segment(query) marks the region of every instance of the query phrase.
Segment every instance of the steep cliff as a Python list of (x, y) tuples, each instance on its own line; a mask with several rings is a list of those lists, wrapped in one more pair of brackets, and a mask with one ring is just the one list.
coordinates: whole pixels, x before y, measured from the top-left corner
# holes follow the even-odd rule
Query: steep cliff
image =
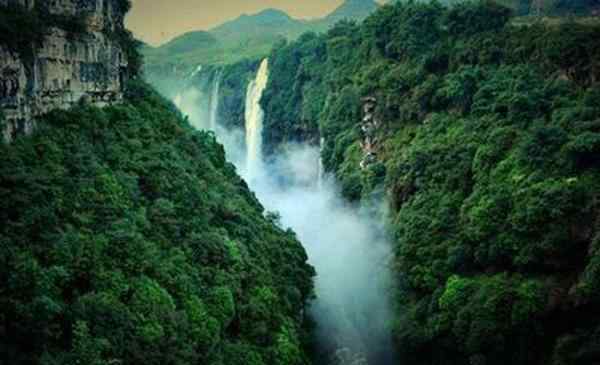
[(128, 44), (131, 40), (123, 25), (123, 18), (130, 4), (123, 0), (74, 0), (52, 1), (20, 0), (0, 0), (0, 14), (2, 35), (0, 39), (0, 107), (3, 111), (5, 119), (3, 128), (4, 139), (9, 141), (19, 134), (32, 132), (34, 118), (53, 109), (65, 109), (82, 100), (101, 106), (113, 103), (122, 99), (124, 82), (129, 78), (130, 70), (128, 63)]

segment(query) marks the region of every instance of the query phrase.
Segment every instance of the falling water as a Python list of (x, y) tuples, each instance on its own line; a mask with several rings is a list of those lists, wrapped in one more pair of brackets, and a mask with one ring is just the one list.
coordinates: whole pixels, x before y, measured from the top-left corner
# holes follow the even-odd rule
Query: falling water
[(194, 76), (202, 71), (203, 67), (202, 65), (198, 65), (194, 71), (192, 72), (188, 78), (190, 79), (194, 77)]
[(317, 173), (317, 188), (320, 189), (323, 187), (323, 181), (325, 173), (322, 158), (323, 151), (325, 139), (322, 137), (320, 138), (319, 151)]
[(250, 181), (256, 178), (257, 174), (261, 171), (262, 155), (262, 126), (264, 113), (260, 105), (260, 100), (267, 85), (268, 77), (268, 59), (264, 59), (261, 64), (256, 77), (249, 85), (247, 91), (245, 116), (246, 122), (246, 144), (247, 150), (246, 173), (246, 178)]
[(219, 104), (219, 95), (222, 72), (220, 69), (215, 75), (213, 84), (212, 89), (212, 93), (210, 99), (210, 106), (209, 127), (211, 131), (216, 131), (217, 127), (218, 112)]
[(218, 125), (219, 97), (220, 87), (222, 76), (222, 70), (215, 71), (213, 70), (204, 71), (203, 66), (199, 66), (186, 80), (186, 84), (173, 99), (174, 104), (183, 112), (187, 114), (190, 119), (190, 124), (194, 127), (200, 130), (205, 129), (216, 131)]

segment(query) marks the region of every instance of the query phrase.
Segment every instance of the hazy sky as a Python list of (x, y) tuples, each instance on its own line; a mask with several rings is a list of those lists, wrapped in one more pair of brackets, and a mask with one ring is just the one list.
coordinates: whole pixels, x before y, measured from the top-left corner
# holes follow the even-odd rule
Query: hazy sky
[(302, 18), (320, 17), (332, 11), (344, 1), (342, 0), (132, 0), (133, 7), (126, 19), (127, 26), (140, 39), (154, 45), (160, 44), (180, 34), (194, 30), (205, 30), (229, 20), (233, 19), (242, 14), (252, 14), (267, 8), (277, 8), (285, 11), (293, 17)]

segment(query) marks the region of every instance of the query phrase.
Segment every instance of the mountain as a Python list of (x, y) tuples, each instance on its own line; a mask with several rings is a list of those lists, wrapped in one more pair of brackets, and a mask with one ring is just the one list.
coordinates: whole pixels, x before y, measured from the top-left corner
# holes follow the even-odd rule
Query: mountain
[(146, 71), (149, 81), (164, 92), (163, 80), (172, 80), (174, 73), (178, 78), (187, 75), (199, 65), (224, 64), (231, 64), (247, 58), (261, 58), (268, 54), (275, 43), (283, 39), (294, 40), (307, 31), (324, 32), (339, 20), (346, 19), (362, 20), (378, 8), (378, 4), (372, 0), (348, 0), (331, 13), (322, 18), (308, 21), (293, 18), (283, 11), (276, 9), (267, 9), (255, 14), (245, 14), (215, 27), (207, 31), (199, 31), (187, 33), (174, 39), (157, 48), (145, 47), (141, 49), (146, 61)]
[(200, 65), (231, 64), (249, 58), (261, 58), (268, 53), (276, 42), (282, 39), (294, 39), (302, 33), (310, 29), (311, 25), (307, 22), (294, 19), (284, 12), (276, 9), (267, 9), (259, 13), (250, 15), (244, 14), (235, 19), (222, 24), (207, 31), (195, 31), (184, 34), (158, 47), (143, 47), (139, 50), (144, 54), (146, 63), (145, 69), (148, 80), (162, 92), (168, 95), (180, 86), (180, 81), (188, 75)]
[(337, 8), (330, 14), (325, 17), (326, 21), (331, 24), (343, 19), (361, 20), (365, 18), (370, 14), (376, 10), (379, 6), (375, 1), (371, 0), (346, 0), (342, 5)]
[(211, 34), (221, 41), (225, 42), (238, 41), (253, 38), (266, 38), (286, 37), (293, 36), (307, 29), (307, 23), (292, 18), (286, 13), (280, 10), (274, 9), (267, 9), (254, 15), (242, 15), (236, 19), (225, 23), (210, 30)]
[(190, 52), (196, 49), (201, 48), (213, 47), (217, 45), (217, 40), (211, 33), (204, 31), (196, 31), (192, 32), (189, 32), (177, 37), (159, 48), (170, 53), (181, 53)]

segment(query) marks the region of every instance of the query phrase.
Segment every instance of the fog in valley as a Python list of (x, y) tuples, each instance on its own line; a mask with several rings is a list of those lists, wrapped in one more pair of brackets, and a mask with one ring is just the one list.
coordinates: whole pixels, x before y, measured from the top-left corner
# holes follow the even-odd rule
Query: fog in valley
[(207, 82), (188, 84), (173, 101), (196, 129), (212, 129), (225, 147), (228, 159), (233, 162), (266, 209), (279, 215), (281, 227), (293, 229), (306, 249), (311, 263), (317, 271), (315, 300), (311, 305), (311, 315), (316, 324), (319, 353), (327, 362), (337, 364), (387, 364), (393, 361), (390, 329), (391, 323), (389, 262), (391, 251), (384, 232), (384, 201), (358, 206), (344, 201), (333, 178), (322, 171), (319, 146), (291, 143), (275, 158), (265, 159), (262, 154), (262, 120), (264, 116), (259, 103), (268, 79), (268, 61), (264, 60), (257, 71), (257, 77), (248, 85), (246, 105), (246, 121), (245, 130), (226, 129), (219, 124), (217, 111), (219, 79), (218, 72)]

